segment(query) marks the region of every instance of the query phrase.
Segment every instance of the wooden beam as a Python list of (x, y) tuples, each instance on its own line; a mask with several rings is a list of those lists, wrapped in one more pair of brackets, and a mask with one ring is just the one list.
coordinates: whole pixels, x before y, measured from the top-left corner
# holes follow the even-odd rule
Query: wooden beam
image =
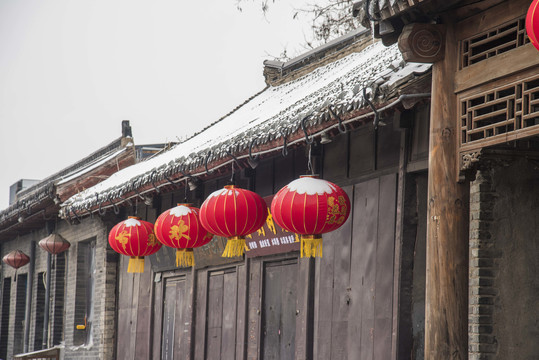
[(445, 58), (433, 65), (429, 157), (427, 243), (425, 338), (425, 359), (467, 359), (468, 351), (467, 347), (468, 253), (468, 211), (467, 207), (468, 191), (467, 185), (456, 182), (457, 176), (457, 101), (453, 89), (453, 79), (457, 69), (457, 51), (458, 45), (455, 38), (454, 25), (448, 20), (446, 28)]
[(442, 60), (444, 57), (444, 46), (445, 40), (444, 31), (444, 27), (440, 25), (430, 24), (413, 23), (405, 26), (398, 40), (398, 45), (404, 59), (409, 62), (432, 63)]
[(539, 64), (539, 52), (535, 49), (531, 43), (525, 45), (469, 66), (457, 72), (455, 76), (454, 87), (454, 91), (458, 93), (479, 85), (485, 84), (517, 72), (525, 70), (532, 67), (537, 67)]

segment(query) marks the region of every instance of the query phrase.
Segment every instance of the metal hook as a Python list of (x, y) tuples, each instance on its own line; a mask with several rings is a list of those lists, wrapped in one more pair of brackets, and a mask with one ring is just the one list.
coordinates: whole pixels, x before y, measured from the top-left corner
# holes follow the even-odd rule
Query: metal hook
[(373, 123), (375, 131), (378, 127), (379, 121), (379, 115), (378, 111), (367, 95), (366, 90), (368, 88), (364, 87), (363, 90), (363, 96), (365, 100), (372, 110), (374, 114), (374, 119)]
[(75, 217), (80, 224), (81, 222), (81, 220), (77, 213), (72, 208), (71, 211), (75, 216)]
[(256, 161), (258, 157), (258, 155), (254, 156), (252, 154), (252, 149), (256, 140), (256, 138), (253, 138), (251, 141), (249, 148), (249, 153), (248, 153), (250, 161)]
[(113, 205), (113, 210), (116, 215), (118, 215), (120, 212), (119, 208), (112, 200), (112, 196), (109, 195), (108, 197), (108, 201)]
[(88, 213), (90, 216), (91, 218), (93, 215), (88, 204), (86, 204), (85, 203), (84, 208)]
[(287, 144), (288, 146), (287, 142), (288, 142), (286, 133), (282, 130), (281, 129), (281, 133), (283, 138), (283, 143), (282, 156), (285, 157), (288, 155), (288, 151)]
[(138, 190), (137, 186), (136, 188), (135, 186), (134, 189), (133, 189), (136, 194), (140, 199), (144, 201), (145, 199), (146, 198), (142, 196)]
[(314, 140), (313, 138), (309, 138), (309, 134), (307, 133), (306, 124), (310, 117), (310, 115), (304, 117), (301, 122), (301, 127), (305, 135), (305, 139), (306, 143), (310, 145), (311, 144), (315, 141)]
[(154, 175), (157, 174), (157, 170), (154, 169), (150, 175), (152, 185), (156, 191), (157, 194), (161, 193), (160, 192), (160, 191), (156, 185), (155, 182)]
[(232, 146), (231, 146), (225, 151), (227, 155), (231, 156), (232, 158), (238, 165), (238, 166), (242, 165), (239, 163), (239, 161), (234, 155), (231, 150), (232, 148)]
[(163, 175), (166, 180), (172, 185), (176, 185), (177, 184), (173, 182), (168, 176), (164, 174), (165, 175)]
[(104, 208), (102, 212), (102, 203), (99, 203), (98, 212), (100, 216), (104, 216), (106, 213), (106, 208), (105, 210)]
[(213, 170), (210, 171), (208, 168), (208, 162), (209, 158), (211, 155), (211, 150), (208, 150), (208, 151), (205, 158), (205, 168), (207, 175), (210, 175), (215, 171)]
[(338, 129), (341, 134), (343, 134), (347, 132), (347, 128), (346, 127), (342, 122), (342, 120), (333, 109), (331, 105), (329, 107), (328, 105), (328, 110), (331, 114), (331, 115), (337, 119), (338, 123)]

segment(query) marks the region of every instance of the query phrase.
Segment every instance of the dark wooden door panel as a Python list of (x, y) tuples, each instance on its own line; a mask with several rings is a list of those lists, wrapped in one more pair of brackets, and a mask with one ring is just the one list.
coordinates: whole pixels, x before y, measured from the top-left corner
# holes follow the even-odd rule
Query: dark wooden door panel
[(266, 263), (264, 267), (263, 300), (262, 341), (262, 352), (261, 356), (263, 360), (280, 360), (294, 359), (295, 347), (296, 319), (297, 275), (298, 268), (297, 259), (291, 261), (287, 261), (271, 263)]

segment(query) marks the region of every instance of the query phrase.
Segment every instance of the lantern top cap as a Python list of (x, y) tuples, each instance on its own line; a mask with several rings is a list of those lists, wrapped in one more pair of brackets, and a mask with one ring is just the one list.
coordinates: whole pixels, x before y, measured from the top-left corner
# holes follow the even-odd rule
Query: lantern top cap
[(305, 175), (300, 175), (300, 178), (313, 178), (317, 179), (319, 178), (319, 174), (307, 174)]
[(140, 217), (136, 216), (128, 216), (128, 219), (131, 219), (140, 220)]
[(182, 206), (191, 207), (194, 205), (191, 203), (177, 203), (177, 206)]
[(238, 187), (234, 185), (225, 185), (224, 188), (230, 190), (230, 189), (234, 189)]

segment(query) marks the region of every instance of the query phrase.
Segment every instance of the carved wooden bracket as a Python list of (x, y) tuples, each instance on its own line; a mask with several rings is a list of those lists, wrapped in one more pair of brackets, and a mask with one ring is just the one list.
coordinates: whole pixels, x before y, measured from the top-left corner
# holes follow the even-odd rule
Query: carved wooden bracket
[(398, 40), (398, 46), (403, 56), (404, 60), (411, 62), (432, 63), (443, 60), (445, 53), (445, 27), (441, 25), (414, 23), (405, 26)]

